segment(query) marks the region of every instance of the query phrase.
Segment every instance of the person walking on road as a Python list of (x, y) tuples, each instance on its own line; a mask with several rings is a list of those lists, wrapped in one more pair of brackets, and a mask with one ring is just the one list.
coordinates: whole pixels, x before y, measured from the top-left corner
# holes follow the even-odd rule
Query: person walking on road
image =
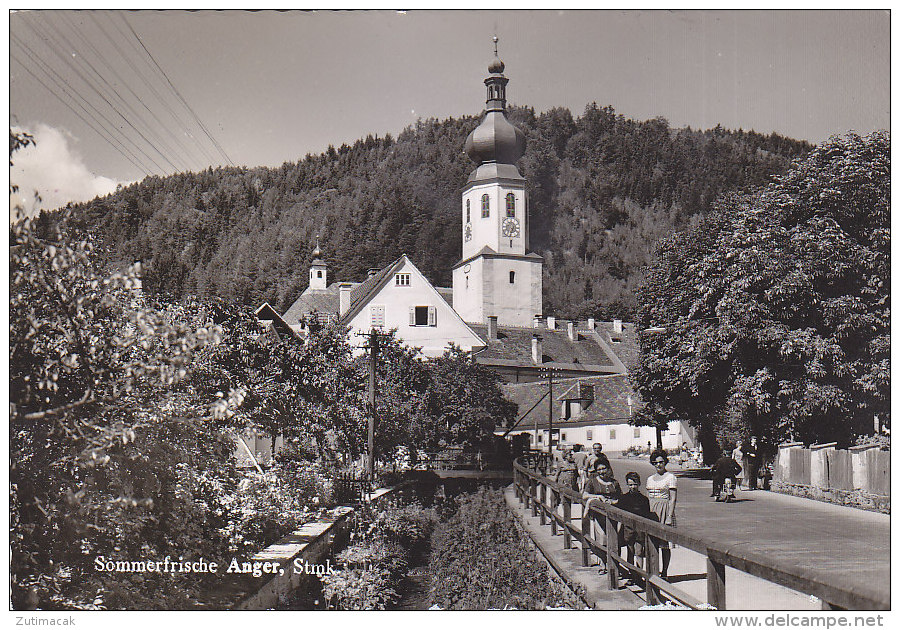
[(759, 473), (759, 454), (757, 444), (757, 437), (751, 436), (749, 444), (744, 447), (743, 452), (743, 466), (748, 483), (748, 490), (756, 490)]
[[(654, 450), (650, 457), (650, 462), (657, 471), (647, 478), (646, 486), (651, 510), (663, 525), (676, 526), (675, 511), (677, 496), (677, 481), (673, 473), (665, 471), (669, 458), (664, 450)], [(661, 551), (662, 563), (661, 577), (666, 578), (671, 558), (671, 550), (668, 541), (660, 540), (658, 544)]]
[(741, 472), (741, 467), (732, 456), (732, 451), (726, 449), (723, 454), (715, 463), (712, 468), (713, 488), (713, 495), (717, 502), (724, 500), (729, 503), (734, 501), (734, 489), (736, 485), (737, 475)]

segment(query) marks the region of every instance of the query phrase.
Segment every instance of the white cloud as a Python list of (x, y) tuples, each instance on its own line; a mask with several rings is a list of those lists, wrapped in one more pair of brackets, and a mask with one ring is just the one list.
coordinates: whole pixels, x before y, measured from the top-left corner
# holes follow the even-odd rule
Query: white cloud
[[(10, 196), (11, 209), (19, 203), (29, 215), (41, 208), (50, 210), (65, 206), (69, 202), (81, 202), (113, 192), (120, 181), (91, 173), (80, 156), (69, 147), (70, 133), (39, 123), (34, 129), (23, 129), (34, 136), (35, 144), (19, 150), (12, 157), (14, 164), (10, 169), (10, 181), (19, 187), (18, 193)], [(33, 198), (35, 190), (41, 198), (39, 203)], [(14, 127), (13, 131), (24, 131)]]

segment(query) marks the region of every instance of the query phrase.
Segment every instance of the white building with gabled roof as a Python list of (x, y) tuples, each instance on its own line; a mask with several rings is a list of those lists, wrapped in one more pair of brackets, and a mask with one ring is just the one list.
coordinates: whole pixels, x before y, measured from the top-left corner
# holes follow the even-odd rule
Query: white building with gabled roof
[(356, 332), (367, 332), (373, 329), (384, 331), (395, 330), (397, 338), (410, 347), (419, 348), (422, 355), (429, 357), (442, 356), (452, 343), (467, 351), (482, 347), (486, 344), (459, 315), (405, 254), (355, 287), (349, 283), (339, 284), (339, 305), (340, 321)]

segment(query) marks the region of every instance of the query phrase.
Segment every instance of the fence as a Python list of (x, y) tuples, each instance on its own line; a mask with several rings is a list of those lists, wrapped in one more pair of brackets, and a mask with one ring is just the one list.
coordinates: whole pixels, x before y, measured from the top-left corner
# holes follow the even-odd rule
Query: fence
[(813, 445), (806, 449), (799, 443), (787, 443), (780, 446), (776, 460), (773, 481), (777, 483), (815, 488), (821, 491), (853, 492), (858, 490), (873, 495), (890, 497), (890, 451), (882, 450), (876, 445), (855, 446), (848, 450), (837, 450), (834, 443)]
[[(586, 500), (578, 493), (557, 484), (548, 477), (524, 465), (522, 457), (514, 462), (514, 486), (517, 499), (540, 520), (541, 525), (549, 525), (554, 536), (562, 529), (564, 549), (573, 549), (573, 539), (581, 546), (583, 566), (589, 566), (592, 555), (606, 557), (608, 589), (619, 589), (620, 573), (625, 568), (644, 581), (647, 604), (658, 604), (665, 597), (693, 609), (708, 607), (660, 576), (658, 561), (660, 541), (668, 541), (706, 556), (707, 603), (719, 610), (725, 610), (725, 567), (728, 566), (754, 576), (820, 598), (824, 609), (889, 609), (890, 601), (858, 591), (850, 591), (826, 584), (804, 574), (803, 570), (793, 566), (787, 566), (760, 554), (723, 548), (670, 527), (605, 504), (586, 507)], [(646, 550), (642, 566), (630, 563), (620, 555), (619, 525), (626, 525), (633, 529)], [(593, 537), (591, 531), (591, 520), (599, 521), (606, 534), (605, 544)], [(571, 508), (575, 503), (582, 506), (582, 518), (573, 521)], [(557, 505), (562, 506), (562, 515), (558, 513)]]

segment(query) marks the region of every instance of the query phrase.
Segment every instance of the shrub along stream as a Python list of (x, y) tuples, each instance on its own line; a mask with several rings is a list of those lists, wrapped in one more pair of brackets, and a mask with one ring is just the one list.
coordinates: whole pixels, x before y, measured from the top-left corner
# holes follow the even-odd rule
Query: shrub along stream
[(509, 512), (500, 491), (482, 486), (477, 491), (456, 496), (438, 496), (429, 508), (417, 502), (402, 507), (361, 513), (349, 546), (335, 556), (336, 574), (323, 576), (316, 593), (297, 593), (287, 608), (324, 608), (336, 610), (394, 610), (427, 609), (433, 606), (453, 610), (582, 608), (581, 603), (548, 569), (536, 554), (526, 535)]

